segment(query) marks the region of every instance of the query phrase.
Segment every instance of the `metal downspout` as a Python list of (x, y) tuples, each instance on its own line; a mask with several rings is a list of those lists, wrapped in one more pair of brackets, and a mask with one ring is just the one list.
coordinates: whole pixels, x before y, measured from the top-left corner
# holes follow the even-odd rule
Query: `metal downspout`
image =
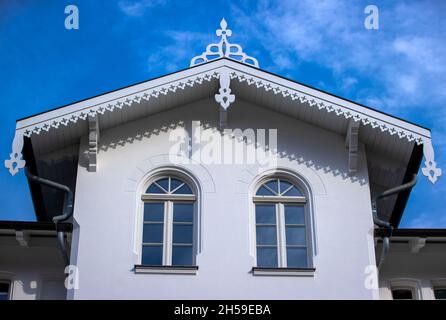
[(385, 191), (377, 196), (372, 200), (372, 208), (373, 218), (374, 224), (385, 229), (388, 232), (383, 235), (383, 243), (380, 258), (378, 265), (378, 270), (380, 270), (385, 259), (388, 253), (390, 246), (390, 237), (392, 234), (393, 228), (390, 222), (385, 221), (380, 219), (378, 215), (377, 205), (377, 201), (399, 193), (407, 190), (413, 188), (417, 181), (417, 177), (415, 173), (409, 182), (394, 188), (388, 189), (390, 190)]
[(25, 169), (25, 174), (28, 179), (33, 182), (41, 184), (49, 187), (55, 189), (59, 190), (65, 193), (64, 200), (63, 211), (61, 215), (55, 216), (52, 219), (55, 224), (59, 246), (61, 252), (66, 266), (69, 265), (69, 258), (67, 250), (65, 244), (65, 238), (63, 230), (59, 230), (58, 223), (63, 222), (67, 220), (72, 216), (73, 212), (73, 208), (74, 202), (73, 193), (69, 187), (50, 180), (39, 177), (30, 173), (26, 167)]

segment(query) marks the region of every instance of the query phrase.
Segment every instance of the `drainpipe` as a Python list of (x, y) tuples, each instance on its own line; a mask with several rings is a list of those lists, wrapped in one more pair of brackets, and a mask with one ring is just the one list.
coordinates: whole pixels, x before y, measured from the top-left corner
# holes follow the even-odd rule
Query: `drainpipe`
[(33, 182), (38, 183), (63, 192), (65, 193), (64, 200), (63, 211), (61, 215), (55, 216), (52, 219), (55, 224), (59, 246), (61, 252), (64, 259), (65, 265), (69, 265), (69, 256), (65, 244), (65, 236), (63, 231), (59, 230), (58, 223), (63, 222), (67, 220), (72, 216), (73, 212), (73, 204), (74, 202), (73, 193), (69, 187), (50, 180), (39, 177), (30, 173), (26, 167), (25, 169), (25, 174), (28, 179)]
[(403, 191), (409, 190), (417, 183), (417, 177), (415, 173), (409, 182), (394, 188), (387, 190), (375, 197), (372, 201), (372, 208), (373, 218), (374, 224), (380, 227), (385, 229), (383, 237), (383, 243), (380, 258), (378, 265), (378, 270), (380, 270), (389, 250), (390, 246), (390, 237), (392, 234), (393, 229), (392, 225), (388, 222), (380, 219), (378, 215), (377, 205), (377, 201), (399, 193)]

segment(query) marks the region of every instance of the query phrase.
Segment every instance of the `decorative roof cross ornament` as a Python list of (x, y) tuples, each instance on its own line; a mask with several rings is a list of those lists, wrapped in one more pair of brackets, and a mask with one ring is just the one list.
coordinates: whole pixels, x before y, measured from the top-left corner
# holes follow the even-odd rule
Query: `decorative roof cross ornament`
[(190, 65), (191, 67), (195, 65), (201, 64), (209, 61), (224, 57), (234, 60), (259, 68), (258, 60), (249, 56), (244, 53), (241, 46), (237, 44), (233, 44), (229, 43), (227, 38), (232, 35), (232, 30), (227, 29), (227, 21), (223, 18), (220, 23), (221, 29), (216, 29), (216, 35), (221, 38), (219, 43), (210, 44), (206, 47), (206, 51), (200, 55), (192, 58)]

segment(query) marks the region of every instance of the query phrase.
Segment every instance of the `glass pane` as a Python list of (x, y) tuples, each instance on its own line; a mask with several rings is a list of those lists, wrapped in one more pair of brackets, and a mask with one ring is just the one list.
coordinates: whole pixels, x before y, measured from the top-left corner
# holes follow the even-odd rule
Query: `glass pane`
[(276, 224), (276, 214), (275, 205), (273, 204), (257, 204), (256, 207), (256, 223), (259, 224)]
[(168, 180), (170, 179), (166, 178), (162, 178), (164, 179), (157, 180), (156, 183), (167, 191), (169, 191), (168, 184), (169, 186), (169, 182)]
[(274, 226), (271, 227), (267, 226), (268, 227), (262, 226), (256, 226), (256, 231), (257, 245), (277, 245), (276, 227)]
[(304, 268), (308, 267), (307, 262), (307, 252), (306, 248), (287, 248), (287, 267), (294, 268)]
[(163, 222), (164, 218), (164, 203), (160, 202), (162, 203), (144, 203), (144, 221), (156, 221)]
[[(287, 196), (303, 196), (303, 195), (294, 185), (292, 188), (282, 195)], [(284, 189), (283, 191), (285, 191)]]
[(393, 299), (398, 300), (412, 300), (413, 298), (412, 294), (412, 290), (408, 289), (396, 289), (392, 290), (392, 295)]
[(9, 297), (8, 293), (2, 292), (0, 292), (0, 301), (9, 300)]
[(268, 267), (273, 268), (278, 266), (277, 247), (271, 248), (258, 247), (257, 250), (257, 266), (260, 267)]
[(182, 184), (183, 184), (183, 181), (180, 180), (175, 178), (171, 178), (171, 187), (170, 191), (172, 191), (176, 189), (176, 188)]
[(162, 246), (143, 246), (142, 251), (142, 264), (145, 265), (162, 265)]
[(184, 184), (184, 185), (174, 192), (174, 194), (193, 194), (193, 193), (190, 187), (186, 184)]
[(305, 227), (286, 227), (286, 244), (289, 245), (304, 245), (306, 244), (305, 231)]
[(173, 221), (176, 222), (193, 222), (193, 203), (174, 203), (173, 206), (174, 206), (173, 211)]
[(163, 243), (163, 224), (144, 224), (143, 231), (143, 242), (146, 243)]
[(300, 205), (290, 205), (286, 204), (285, 206), (284, 204), (285, 212), (285, 224), (305, 224), (305, 210), (304, 206)]
[(270, 191), (263, 186), (259, 188), (256, 194), (256, 195), (261, 196), (275, 196), (275, 194)]
[(175, 246), (174, 244), (172, 254), (172, 265), (183, 266), (189, 266), (193, 265), (193, 253), (192, 246)]
[(146, 193), (160, 194), (164, 194), (165, 192), (155, 184), (153, 182), (146, 191)]
[(267, 186), (273, 191), (277, 194), (278, 194), (278, 180), (277, 179), (273, 180), (272, 180), (264, 184)]
[(193, 240), (193, 226), (191, 225), (184, 225), (174, 224), (173, 227), (173, 243), (185, 243), (192, 244)]
[(292, 186), (293, 185), (289, 182), (284, 180), (280, 180), (280, 193), (283, 194), (288, 188)]
[(446, 289), (436, 289), (434, 290), (435, 296), (436, 299), (446, 300)]

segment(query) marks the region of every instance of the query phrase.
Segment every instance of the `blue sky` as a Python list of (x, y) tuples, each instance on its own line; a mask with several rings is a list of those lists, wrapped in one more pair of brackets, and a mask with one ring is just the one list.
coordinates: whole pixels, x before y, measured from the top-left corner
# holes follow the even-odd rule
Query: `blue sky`
[[(207, 44), (216, 40), (215, 30), (224, 16), (234, 33), (231, 41), (241, 44), (247, 53), (257, 58), (261, 68), (308, 84), (431, 128), (438, 166), (446, 168), (446, 89), (446, 34), (446, 1), (268, 1), (185, 1), (141, 0), (137, 1), (49, 0), (0, 0), (0, 90), (2, 114), (0, 123), (3, 133), (0, 137), (0, 150), (4, 160), (8, 157), (14, 132), (16, 119), (187, 67), (192, 57), (201, 53)], [(401, 227), (446, 227), (446, 215), (442, 201), (446, 192), (446, 180), (442, 177), (434, 187), (420, 176), (405, 213)], [(33, 220), (35, 216), (23, 172), (12, 178), (5, 168), (0, 173), (0, 220)], [(379, 30), (364, 29), (364, 8), (370, 4), (378, 5), (381, 24)], [(80, 9), (80, 30), (64, 29), (65, 5), (74, 4)]]

